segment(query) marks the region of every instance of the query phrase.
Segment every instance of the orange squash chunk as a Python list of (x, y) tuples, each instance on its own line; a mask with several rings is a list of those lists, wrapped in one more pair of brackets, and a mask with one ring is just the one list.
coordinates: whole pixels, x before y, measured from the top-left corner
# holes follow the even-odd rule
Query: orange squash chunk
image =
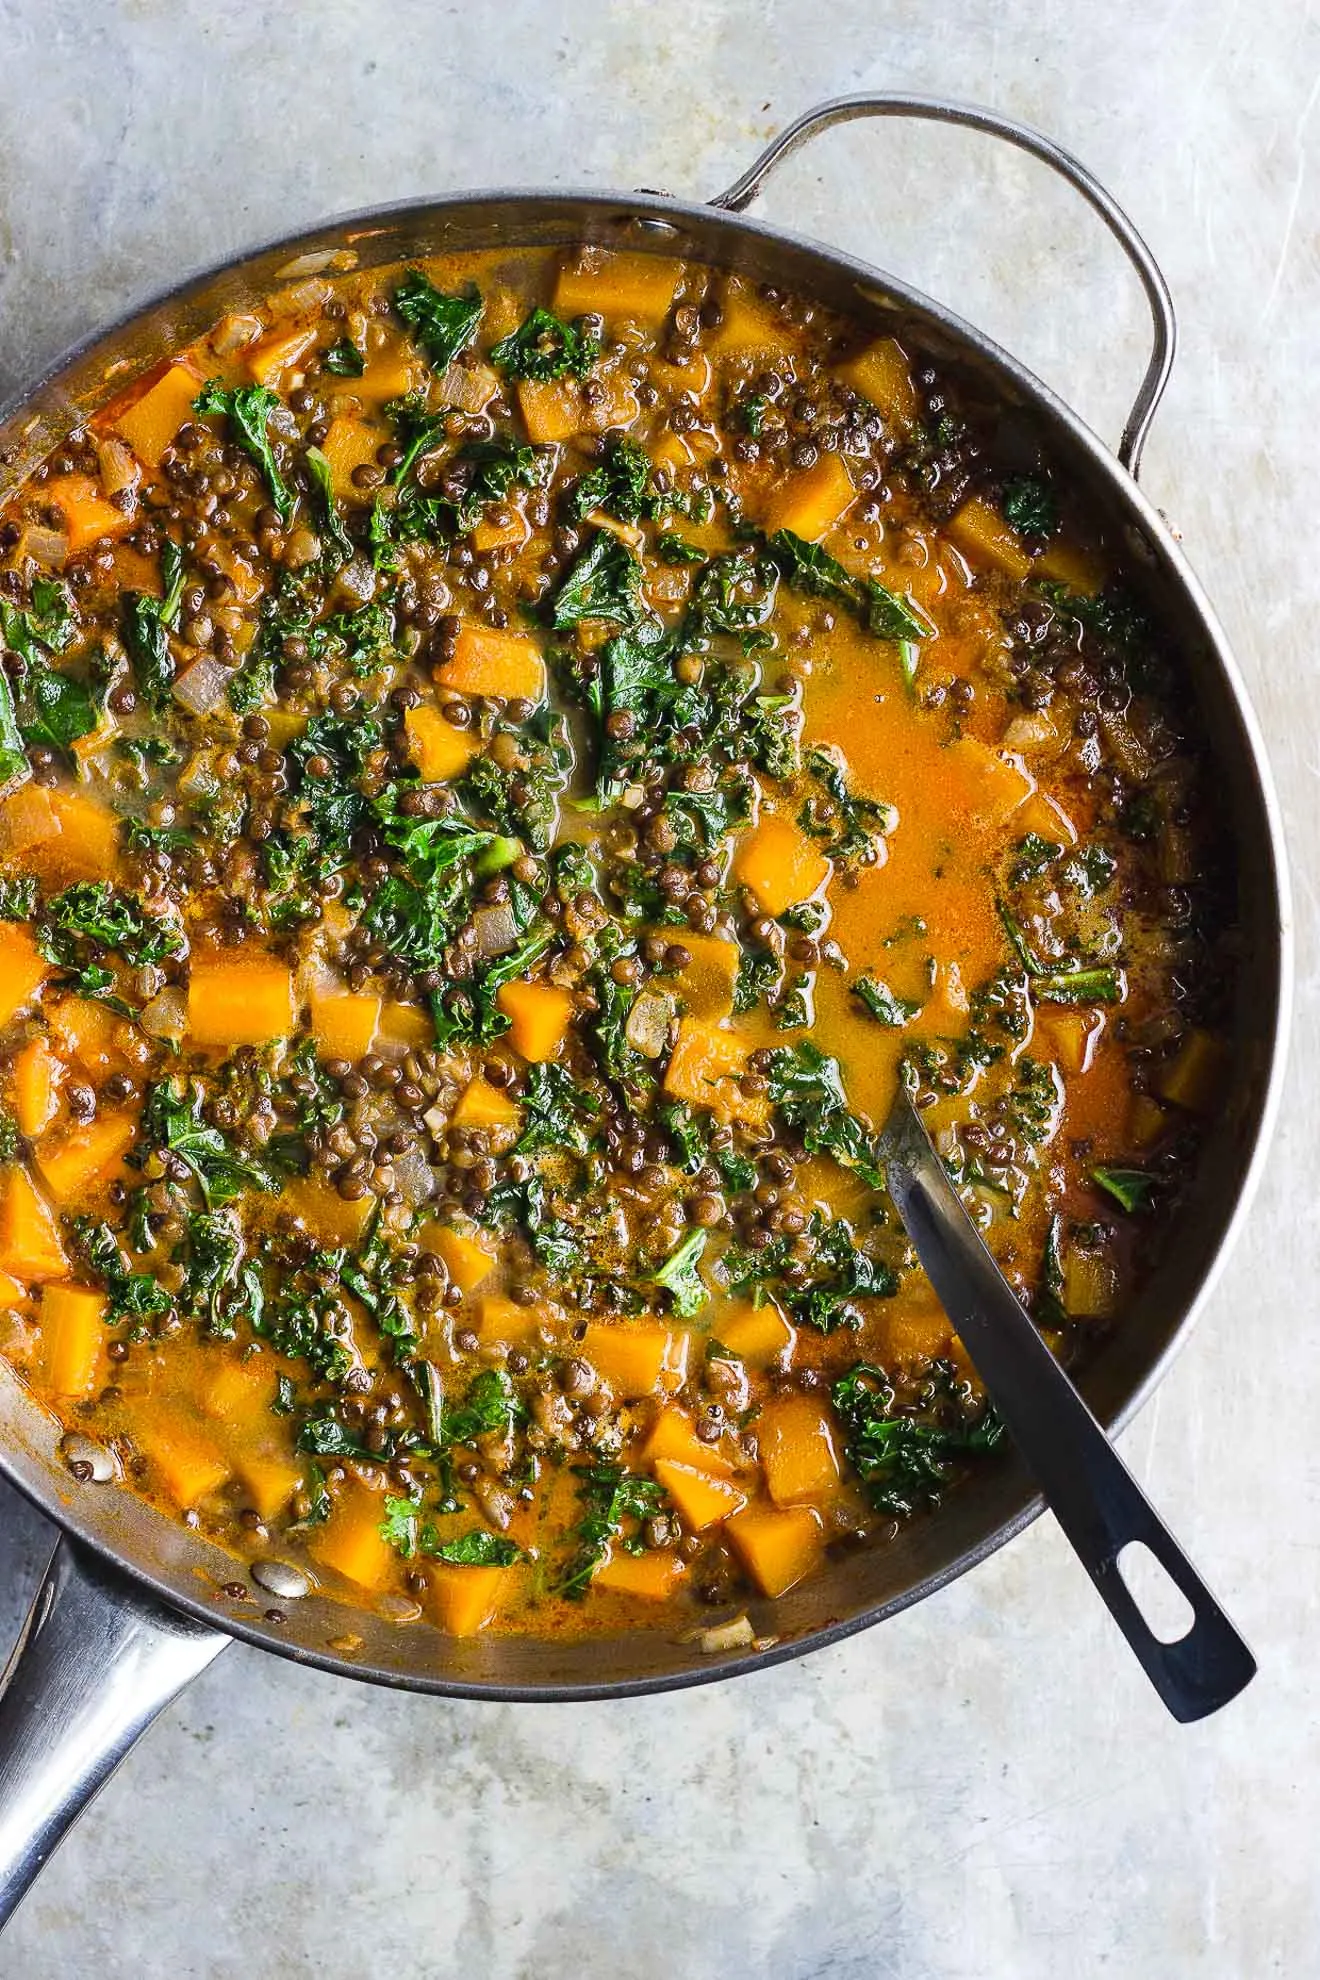
[(364, 1589), (375, 1590), (385, 1587), (393, 1577), (397, 1556), (380, 1531), (383, 1514), (383, 1498), (360, 1486), (351, 1487), (337, 1498), (328, 1519), (307, 1545), (314, 1560)]
[(515, 1128), (521, 1120), (521, 1110), (517, 1102), (479, 1075), (468, 1083), (453, 1110), (450, 1123), (455, 1126), (489, 1128)]
[(471, 1292), (489, 1276), (496, 1263), (496, 1253), (486, 1242), (474, 1235), (469, 1235), (447, 1226), (428, 1226), (421, 1239), (445, 1264), (450, 1281), (465, 1295)]
[(815, 842), (785, 813), (764, 811), (753, 828), (739, 841), (733, 864), (734, 877), (752, 893), (763, 912), (774, 918), (814, 896), (830, 875), (830, 863)]
[(26, 1290), (20, 1282), (7, 1272), (0, 1272), (0, 1309), (9, 1309), (25, 1303), (28, 1296)]
[(831, 1424), (824, 1410), (808, 1396), (798, 1395), (768, 1400), (757, 1424), (761, 1460), (771, 1498), (781, 1507), (828, 1500), (836, 1494), (841, 1477)]
[(716, 1021), (732, 1014), (741, 951), (737, 945), (718, 936), (683, 931), (675, 938), (692, 958), (671, 980), (692, 1015), (703, 1020)]
[(892, 338), (881, 338), (855, 354), (838, 367), (838, 375), (872, 404), (893, 424), (903, 428), (911, 427), (918, 417), (920, 405), (906, 355)]
[(653, 1465), (659, 1461), (671, 1461), (717, 1476), (730, 1476), (733, 1468), (715, 1447), (702, 1442), (688, 1413), (672, 1403), (660, 1411), (641, 1453), (641, 1463)]
[(416, 1005), (392, 1001), (386, 1003), (382, 1009), (379, 1028), (381, 1036), (396, 1044), (407, 1047), (434, 1043), (435, 1033), (433, 1021), (427, 1011)]
[(41, 487), (42, 500), (58, 509), (62, 517), (70, 555), (76, 557), (88, 548), (106, 538), (121, 535), (133, 526), (133, 515), (115, 506), (106, 499), (97, 481), (83, 474), (66, 474), (53, 477)]
[(137, 1440), (152, 1463), (172, 1501), (181, 1509), (189, 1509), (218, 1490), (230, 1475), (230, 1467), (213, 1444), (200, 1434), (171, 1425), (157, 1428), (138, 1436)]
[(119, 819), (105, 806), (79, 792), (56, 790), (50, 793), (50, 803), (59, 827), (58, 843), (52, 850), (52, 859), (74, 879), (94, 879), (113, 878), (119, 863)]
[(324, 1054), (329, 1058), (357, 1061), (369, 1052), (379, 1027), (381, 1012), (381, 997), (364, 993), (337, 993), (311, 996), (309, 1007), (311, 1028)]
[(740, 1512), (727, 1522), (721, 1535), (731, 1543), (743, 1566), (767, 1597), (778, 1597), (804, 1578), (815, 1566), (822, 1548), (822, 1533), (816, 1513), (805, 1507), (776, 1510), (757, 1505)]
[(106, 1296), (96, 1291), (71, 1285), (47, 1285), (43, 1290), (40, 1307), (42, 1362), (45, 1382), (52, 1392), (63, 1397), (87, 1397), (95, 1385), (104, 1341), (104, 1317), (108, 1307)]
[(470, 1637), (480, 1632), (493, 1618), (507, 1595), (511, 1577), (509, 1568), (439, 1564), (428, 1568), (428, 1600), (436, 1625), (446, 1634), (457, 1637)]
[(553, 304), (554, 312), (565, 320), (596, 313), (608, 319), (626, 317), (651, 325), (662, 324), (672, 305), (679, 280), (679, 267), (670, 259), (634, 253), (589, 253), (563, 267), (558, 275)]
[(27, 926), (15, 923), (0, 923), (0, 1025), (7, 1024), (34, 996), (50, 972), (51, 966), (40, 954), (34, 937)]
[(478, 626), (467, 622), (459, 629), (452, 656), (436, 670), (434, 678), (440, 687), (459, 694), (483, 696), (504, 700), (520, 699), (538, 702), (544, 697), (546, 681), (544, 660), (534, 639), (524, 634)]
[(531, 533), (530, 526), (525, 517), (517, 511), (509, 511), (507, 522), (495, 522), (488, 511), (470, 532), (472, 547), (482, 556), (493, 549), (519, 548), (528, 541)]
[(494, 1341), (515, 1343), (528, 1340), (546, 1318), (544, 1310), (537, 1306), (521, 1304), (502, 1294), (486, 1293), (477, 1300), (477, 1333), (483, 1343)]
[(724, 1119), (738, 1118), (755, 1125), (769, 1118), (769, 1102), (762, 1095), (745, 1095), (738, 1084), (746, 1072), (751, 1049), (738, 1035), (689, 1016), (681, 1019), (666, 1071), (664, 1085), (666, 1092), (695, 1106), (711, 1110)]
[(663, 1486), (687, 1528), (693, 1532), (700, 1532), (740, 1511), (746, 1504), (746, 1494), (729, 1481), (712, 1476), (709, 1472), (673, 1460), (661, 1458), (654, 1467), (656, 1477)]
[(796, 1332), (775, 1306), (768, 1302), (760, 1307), (749, 1307), (730, 1318), (722, 1318), (714, 1330), (719, 1341), (748, 1366), (761, 1367), (794, 1344)]
[(582, 426), (584, 417), (580, 388), (574, 380), (543, 381), (519, 380), (515, 388), (522, 417), (529, 439), (537, 445), (553, 444), (572, 438)]
[(948, 1318), (938, 1306), (917, 1309), (885, 1303), (873, 1323), (879, 1341), (883, 1343), (881, 1358), (886, 1366), (892, 1364), (901, 1365), (934, 1358), (948, 1352), (953, 1330)]
[(34, 784), (27, 784), (0, 802), (0, 842), (6, 855), (13, 857), (57, 840), (62, 832), (52, 791)]
[(406, 712), (405, 728), (411, 756), (425, 782), (432, 783), (446, 782), (460, 775), (477, 752), (479, 745), (469, 732), (458, 729), (444, 717), (438, 709), (423, 704)]
[(792, 328), (758, 296), (752, 286), (741, 278), (732, 277), (726, 285), (721, 304), (721, 320), (707, 340), (706, 347), (709, 352), (771, 354), (793, 350), (794, 340)]
[(72, 1057), (97, 1080), (123, 1068), (126, 1062), (119, 1040), (122, 1020), (103, 1004), (94, 1000), (69, 995), (50, 1007), (48, 1016), (51, 1032), (59, 1041), (66, 1055)]
[(947, 744), (958, 764), (958, 777), (961, 790), (969, 796), (973, 812), (996, 823), (1004, 823), (1031, 797), (1035, 789), (1035, 782), (1018, 757), (1010, 753), (993, 749), (973, 737), (964, 737)]
[(655, 1394), (676, 1392), (685, 1381), (690, 1336), (653, 1322), (620, 1322), (611, 1326), (594, 1322), (588, 1324), (578, 1350), (622, 1399), (631, 1400)]
[(221, 1364), (209, 1381), (201, 1400), (201, 1407), (206, 1414), (222, 1422), (243, 1421), (245, 1426), (261, 1422), (275, 1396), (276, 1371), (273, 1361), (268, 1355), (259, 1355), (247, 1360), (228, 1360)]
[(95, 1184), (106, 1184), (122, 1167), (122, 1160), (135, 1138), (137, 1126), (135, 1115), (100, 1116), (85, 1127), (76, 1129), (52, 1148), (44, 1144), (35, 1152), (36, 1165), (49, 1193), (58, 1207), (71, 1203)]
[(193, 1047), (220, 1048), (260, 1044), (289, 1036), (295, 1026), (292, 978), (288, 966), (273, 959), (194, 962), (190, 974), (188, 998), (188, 1035)]
[(202, 386), (201, 377), (184, 363), (174, 362), (163, 374), (130, 408), (115, 419), (115, 427), (137, 456), (153, 474), (158, 472), (163, 455), (172, 444), (180, 428), (191, 416), (193, 403)]
[(278, 387), (283, 374), (305, 356), (317, 339), (314, 328), (304, 327), (266, 337), (248, 349), (246, 359), (249, 372), (255, 382), (268, 387)]
[(341, 1197), (332, 1185), (307, 1178), (294, 1178), (285, 1184), (279, 1199), (280, 1207), (298, 1218), (310, 1234), (323, 1244), (332, 1247), (343, 1244), (354, 1245), (362, 1238), (377, 1201), (373, 1195), (351, 1200)]
[(635, 1555), (616, 1548), (592, 1576), (592, 1586), (613, 1592), (649, 1600), (663, 1601), (671, 1596), (686, 1570), (684, 1561), (671, 1552), (658, 1550)]
[(823, 453), (812, 467), (798, 471), (776, 486), (762, 512), (762, 526), (768, 534), (786, 530), (809, 542), (819, 542), (843, 517), (856, 500), (857, 492), (843, 459), (838, 453)]
[(399, 347), (373, 354), (359, 378), (346, 383), (353, 393), (362, 399), (378, 403), (406, 396), (413, 388), (418, 376), (418, 364)]
[(0, 1184), (0, 1268), (26, 1284), (66, 1278), (69, 1268), (54, 1218), (25, 1169), (15, 1164)]
[(574, 1001), (571, 992), (551, 984), (512, 981), (499, 987), (496, 996), (497, 1007), (510, 1019), (510, 1041), (522, 1057), (533, 1063), (548, 1061), (558, 1056), (566, 1039), (574, 1008)]
[(264, 1521), (274, 1519), (282, 1512), (302, 1483), (302, 1473), (291, 1460), (262, 1454), (245, 1447), (235, 1455), (234, 1470), (243, 1487), (250, 1505)]
[[(58, 1108), (58, 1089), (65, 1070), (44, 1036), (38, 1036), (31, 1039), (16, 1056), (13, 1068), (16, 1117), (20, 1131), (30, 1139), (42, 1134), (50, 1124)], [(2, 962), (0, 963), (0, 982), (4, 982)]]
[(338, 416), (332, 422), (320, 448), (329, 467), (332, 492), (337, 500), (367, 503), (373, 499), (373, 490), (359, 490), (351, 478), (356, 468), (375, 464), (377, 450), (387, 437), (380, 427), (349, 416)]
[(972, 497), (957, 510), (947, 526), (949, 536), (974, 564), (988, 565), (1019, 582), (1032, 569), (1031, 560), (1023, 549), (1018, 535), (990, 504), (979, 497)]
[(1159, 1070), (1155, 1079), (1155, 1087), (1160, 1098), (1185, 1110), (1195, 1112), (1210, 1112), (1219, 1102), (1223, 1092), (1229, 1053), (1224, 1042), (1204, 1030), (1192, 1029), (1187, 1035), (1173, 1059)]

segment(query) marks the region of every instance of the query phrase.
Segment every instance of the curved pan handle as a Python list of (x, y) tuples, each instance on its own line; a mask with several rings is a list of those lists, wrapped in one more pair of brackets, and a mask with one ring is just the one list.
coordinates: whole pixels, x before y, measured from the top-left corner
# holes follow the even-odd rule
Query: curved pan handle
[(0, 1926), (6, 1923), (56, 1847), (158, 1713), (232, 1640), (168, 1609), (105, 1568), (88, 1552), (65, 1537), (58, 1543), (0, 1686)]
[[(1025, 1464), (1153, 1686), (1175, 1720), (1191, 1723), (1217, 1710), (1238, 1694), (1257, 1671), (1252, 1653), (1148, 1500), (1004, 1278), (966, 1211), (902, 1087), (879, 1143), (889, 1194), (946, 1313), (953, 1322)], [(1190, 1606), (1192, 1620), (1183, 1637), (1168, 1642), (1152, 1629), (1124, 1579), (1119, 1557), (1132, 1542), (1147, 1548)]]
[(732, 186), (709, 203), (732, 212), (744, 212), (780, 164), (823, 131), (854, 120), (875, 117), (902, 117), (951, 124), (995, 136), (1036, 157), (1065, 179), (1100, 217), (1124, 251), (1143, 286), (1150, 309), (1153, 337), (1152, 354), (1120, 439), (1116, 455), (1135, 480), (1148, 430), (1171, 373), (1176, 346), (1176, 315), (1167, 283), (1149, 248), (1124, 211), (1080, 161), (1050, 139), (1014, 119), (979, 106), (902, 92), (879, 92), (838, 97), (809, 110), (784, 129)]

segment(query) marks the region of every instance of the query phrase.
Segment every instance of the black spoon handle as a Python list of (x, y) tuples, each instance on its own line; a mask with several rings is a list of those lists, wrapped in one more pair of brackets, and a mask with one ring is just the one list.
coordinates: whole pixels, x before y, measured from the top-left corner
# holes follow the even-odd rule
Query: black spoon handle
[[(1253, 1655), (1148, 1500), (1033, 1324), (972, 1224), (906, 1094), (901, 1092), (880, 1142), (889, 1193), (941, 1303), (960, 1335), (1013, 1441), (1123, 1634), (1171, 1714), (1183, 1723), (1217, 1711), (1243, 1689), (1257, 1670)], [(1116, 1565), (1121, 1550), (1131, 1542), (1144, 1543), (1191, 1605), (1194, 1620), (1182, 1639), (1168, 1644), (1153, 1633)]]

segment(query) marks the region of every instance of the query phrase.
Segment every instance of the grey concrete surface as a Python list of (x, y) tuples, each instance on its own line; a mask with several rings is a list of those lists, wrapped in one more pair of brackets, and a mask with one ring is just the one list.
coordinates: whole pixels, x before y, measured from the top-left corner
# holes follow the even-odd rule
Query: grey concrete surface
[[(1317, 1153), (1317, 660), (1320, 572), (1311, 481), (1320, 398), (1320, 14), (1303, 0), (1115, 0), (838, 0), (829, 8), (762, 0), (441, 5), (431, 1), (4, 0), (0, 7), (0, 388), (28, 380), (69, 340), (185, 268), (339, 208), (492, 181), (648, 185), (707, 194), (732, 178), (769, 132), (817, 97), (870, 85), (904, 85), (979, 98), (1034, 120), (1075, 148), (1131, 208), (1164, 262), (1184, 315), (1180, 368), (1147, 454), (1146, 485), (1174, 519), (1234, 638), (1271, 743), (1294, 845), (1301, 940), (1298, 1032), (1282, 1129), (1252, 1222), (1190, 1348), (1124, 1442), (1128, 1456), (1257, 1645), (1262, 1675), (1232, 1710), (1193, 1730), (1167, 1722), (1048, 1523), (939, 1598), (842, 1648), (725, 1688), (613, 1706), (487, 1708), (378, 1694), (231, 1650), (147, 1738), (49, 1869), (0, 1947), (0, 1974), (16, 1980), (572, 1980), (878, 1980), (1071, 1980), (1071, 1975), (1246, 1980), (1320, 1972), (1317, 1731)], [(771, 215), (901, 270), (985, 324), (1112, 436), (1141, 365), (1141, 307), (1112, 247), (1030, 163), (946, 133), (853, 128), (794, 165), (774, 190)], [(0, 1500), (0, 1631), (15, 1632), (45, 1544), (40, 1522), (9, 1497)]]

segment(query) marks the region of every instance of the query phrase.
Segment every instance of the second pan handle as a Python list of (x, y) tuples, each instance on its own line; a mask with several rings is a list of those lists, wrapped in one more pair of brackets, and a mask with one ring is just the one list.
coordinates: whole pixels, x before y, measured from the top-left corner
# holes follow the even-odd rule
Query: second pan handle
[(1147, 244), (1122, 208), (1079, 160), (1049, 138), (1013, 118), (977, 105), (903, 92), (876, 92), (837, 97), (810, 109), (781, 131), (735, 182), (709, 204), (733, 212), (744, 212), (781, 164), (820, 133), (841, 124), (872, 117), (900, 117), (950, 124), (992, 135), (1036, 157), (1065, 179), (1099, 216), (1123, 250), (1141, 282), (1149, 305), (1152, 328), (1152, 353), (1117, 447), (1118, 459), (1136, 480), (1147, 432), (1170, 376), (1176, 347), (1176, 316), (1168, 285)]

